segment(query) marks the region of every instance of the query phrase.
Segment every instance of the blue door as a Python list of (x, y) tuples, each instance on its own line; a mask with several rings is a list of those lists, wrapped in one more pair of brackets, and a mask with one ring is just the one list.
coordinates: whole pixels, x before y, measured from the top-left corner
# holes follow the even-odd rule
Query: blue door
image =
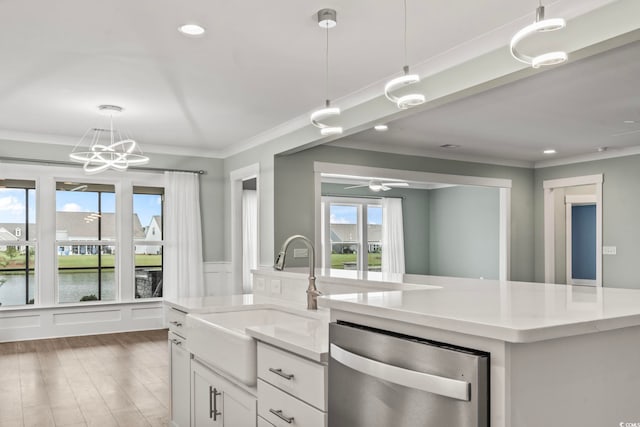
[(571, 239), (572, 239), (571, 247), (572, 257), (571, 263), (573, 279), (592, 280), (596, 280), (596, 204), (592, 205), (573, 205), (571, 221), (572, 227)]

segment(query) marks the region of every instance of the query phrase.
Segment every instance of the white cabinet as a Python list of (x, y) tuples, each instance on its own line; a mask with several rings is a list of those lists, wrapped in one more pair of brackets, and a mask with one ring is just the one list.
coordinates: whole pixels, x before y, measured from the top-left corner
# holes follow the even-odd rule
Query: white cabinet
[(245, 427), (256, 426), (257, 418), (256, 398), (227, 380), (196, 360), (191, 361), (191, 384), (192, 388), (191, 399), (191, 418), (193, 427), (213, 426), (236, 427)]
[(171, 414), (171, 425), (174, 427), (188, 427), (190, 424), (190, 362), (191, 356), (189, 352), (185, 347), (185, 340), (181, 337), (169, 331), (170, 372)]
[(327, 423), (327, 366), (301, 357), (261, 342), (258, 343), (258, 415), (275, 426), (286, 426), (325, 427)]
[(190, 427), (190, 369), (191, 355), (187, 347), (187, 342), (185, 338), (184, 327), (186, 317), (186, 313), (180, 311), (173, 308), (167, 308), (165, 312), (169, 325), (169, 332), (168, 337), (169, 343), (170, 413), (171, 427)]

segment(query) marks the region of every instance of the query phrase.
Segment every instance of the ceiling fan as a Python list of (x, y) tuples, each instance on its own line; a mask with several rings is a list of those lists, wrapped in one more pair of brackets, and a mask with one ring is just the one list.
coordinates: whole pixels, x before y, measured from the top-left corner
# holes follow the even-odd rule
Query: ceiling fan
[(406, 182), (383, 182), (379, 180), (372, 180), (367, 183), (353, 186), (345, 187), (345, 189), (351, 189), (355, 188), (368, 187), (371, 191), (375, 192), (386, 191), (390, 190), (393, 188), (403, 187), (407, 187), (410, 185)]

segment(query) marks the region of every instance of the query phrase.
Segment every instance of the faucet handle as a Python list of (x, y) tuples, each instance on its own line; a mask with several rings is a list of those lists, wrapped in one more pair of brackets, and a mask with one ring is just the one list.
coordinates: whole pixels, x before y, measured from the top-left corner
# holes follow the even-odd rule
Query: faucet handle
[(282, 251), (277, 255), (274, 266), (275, 269), (280, 271), (284, 269), (285, 253), (286, 252)]

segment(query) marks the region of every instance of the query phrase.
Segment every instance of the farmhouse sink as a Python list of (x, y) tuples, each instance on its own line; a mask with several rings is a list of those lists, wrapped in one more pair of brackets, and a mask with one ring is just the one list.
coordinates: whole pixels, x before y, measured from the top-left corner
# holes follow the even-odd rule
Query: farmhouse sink
[(251, 386), (256, 385), (256, 369), (257, 348), (256, 341), (245, 333), (246, 328), (253, 326), (288, 324), (295, 322), (315, 321), (314, 317), (271, 308), (261, 308), (238, 311), (187, 315), (187, 340), (190, 352), (206, 362), (231, 375), (245, 384)]

